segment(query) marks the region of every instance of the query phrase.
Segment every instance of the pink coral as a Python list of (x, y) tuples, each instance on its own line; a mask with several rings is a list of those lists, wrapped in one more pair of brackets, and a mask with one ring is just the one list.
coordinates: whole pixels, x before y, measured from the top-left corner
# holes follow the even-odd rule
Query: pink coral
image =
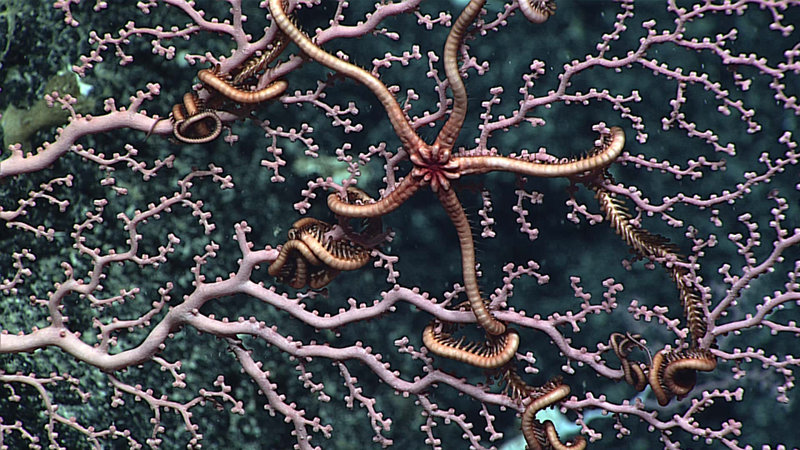
[[(453, 308), (464, 299), (457, 239), (447, 217), (426, 193), (383, 219), (391, 231), (369, 267), (341, 275), (323, 290), (293, 290), (266, 274), (292, 222), (304, 215), (330, 219), (324, 200), (326, 191), (356, 184), (376, 197), (393, 188), (408, 164), (383, 110), (368, 90), (303, 58), (292, 45), (261, 82), (284, 78), (290, 87), (281, 98), (251, 111), (233, 109), (222, 115), (225, 138), (203, 145), (181, 145), (171, 140), (170, 108), (191, 88), (198, 70), (212, 66), (225, 73), (268, 47), (278, 35), (264, 2), (151, 0), (125, 4), (68, 0), (53, 3), (64, 19), (49, 26), (71, 30), (75, 40), (61, 45), (81, 54), (73, 68), (102, 97), (103, 110), (81, 115), (70, 96), (41, 96), (71, 117), (33, 152), (12, 144), (0, 159), (2, 242), (0, 271), (0, 448), (108, 446), (112, 439), (131, 447), (236, 447), (258, 441), (264, 447), (345, 448), (368, 441), (384, 447), (487, 448), (518, 435), (521, 404), (473, 367), (432, 356), (421, 344), (421, 332), (430, 319), (471, 325), (474, 315)], [(638, 260), (607, 224), (591, 191), (565, 181), (529, 179), (506, 174), (459, 180), (457, 186), (476, 227), (480, 281), (496, 317), (520, 332), (520, 376), (533, 385), (561, 375), (573, 391), (559, 406), (593, 446), (692, 447), (696, 440), (730, 448), (800, 445), (785, 423), (798, 410), (793, 377), (800, 292), (800, 181), (797, 176), (798, 73), (797, 0), (581, 4), (562, 2), (553, 18), (535, 26), (520, 16), (518, 1), (507, 1), (479, 17), (459, 53), (471, 103), (457, 148), (464, 154), (498, 153), (545, 161), (570, 157), (593, 146), (593, 127), (622, 126), (628, 137), (625, 152), (611, 168), (615, 180), (607, 189), (634, 214), (632, 223), (670, 238), (686, 260)], [(322, 47), (367, 69), (389, 86), (421, 136), (448, 116), (450, 102), (439, 55), (454, 14), (440, 3), (407, 0), (389, 3), (295, 0), (297, 22)], [(681, 265), (685, 278), (701, 293), (708, 330), (700, 343), (718, 359), (716, 371), (702, 374), (686, 398), (663, 407), (626, 384), (608, 343), (612, 331), (641, 334), (651, 351), (684, 343), (688, 332), (675, 285), (661, 265)]]

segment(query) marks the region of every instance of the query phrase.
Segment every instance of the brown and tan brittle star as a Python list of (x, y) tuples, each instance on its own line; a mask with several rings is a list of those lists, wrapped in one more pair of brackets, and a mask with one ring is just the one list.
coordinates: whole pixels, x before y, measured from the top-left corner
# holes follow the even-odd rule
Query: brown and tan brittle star
[(396, 209), (422, 187), (429, 186), (436, 194), (455, 227), (459, 240), (462, 257), (462, 270), (467, 298), (478, 323), (491, 335), (500, 335), (506, 332), (506, 326), (491, 315), (479, 291), (477, 279), (474, 241), (467, 217), (450, 182), (465, 175), (502, 171), (538, 177), (566, 177), (577, 176), (606, 167), (613, 162), (623, 149), (624, 134), (621, 128), (613, 127), (603, 141), (603, 145), (585, 157), (564, 162), (548, 164), (499, 155), (458, 155), (453, 153), (453, 148), (466, 116), (467, 106), (467, 92), (458, 70), (458, 50), (467, 29), (481, 10), (485, 1), (473, 1), (468, 4), (453, 25), (444, 46), (444, 69), (454, 97), (452, 112), (432, 145), (426, 143), (416, 132), (391, 92), (378, 78), (365, 70), (328, 53), (312, 42), (293, 22), (287, 15), (282, 0), (270, 0), (269, 7), (274, 20), (283, 33), (311, 59), (365, 85), (373, 92), (384, 107), (395, 131), (414, 166), (409, 174), (387, 195), (371, 204), (349, 204), (336, 193), (328, 196), (328, 207), (337, 215), (354, 218), (380, 217)]
[[(600, 143), (584, 157), (553, 163), (544, 163), (528, 159), (484, 153), (454, 154), (454, 146), (465, 120), (467, 108), (467, 91), (459, 72), (458, 54), (467, 30), (483, 8), (485, 0), (471, 0), (451, 27), (443, 51), (445, 74), (453, 96), (452, 110), (432, 144), (426, 143), (418, 134), (389, 89), (374, 75), (321, 49), (287, 17), (288, 2), (284, 0), (269, 0), (269, 6), (273, 19), (285, 38), (294, 42), (307, 57), (368, 87), (382, 104), (390, 122), (413, 166), (410, 172), (385, 196), (374, 202), (352, 202), (336, 193), (329, 195), (327, 203), (333, 213), (344, 218), (379, 218), (396, 209), (423, 187), (429, 186), (439, 199), (455, 228), (459, 239), (464, 287), (469, 308), (487, 335), (487, 341), (481, 344), (453, 337), (454, 326), (434, 320), (423, 332), (423, 343), (434, 354), (493, 371), (506, 383), (505, 392), (514, 398), (528, 401), (522, 416), (522, 429), (529, 448), (585, 448), (587, 442), (581, 437), (569, 444), (562, 444), (551, 422), (540, 423), (533, 417), (538, 410), (563, 400), (569, 393), (569, 388), (558, 379), (538, 388), (529, 386), (518, 376), (512, 363), (520, 341), (519, 334), (491, 314), (478, 288), (474, 240), (465, 212), (450, 182), (463, 176), (499, 171), (546, 178), (565, 177), (582, 182), (594, 191), (607, 219), (615, 230), (638, 255), (652, 259), (683, 261), (666, 238), (630, 226), (630, 217), (624, 207), (606, 191), (603, 182), (610, 177), (605, 169), (621, 154), (625, 141), (623, 129), (615, 127), (601, 131)], [(611, 347), (622, 362), (625, 380), (641, 388), (646, 383), (652, 387), (660, 404), (665, 405), (672, 396), (683, 397), (694, 387), (694, 376), (697, 371), (710, 371), (716, 367), (716, 360), (708, 350), (697, 348), (698, 341), (707, 333), (701, 295), (685, 280), (686, 269), (667, 265), (671, 277), (678, 287), (691, 337), (688, 350), (661, 350), (653, 359), (650, 368), (627, 359), (634, 342), (633, 338), (622, 339), (612, 336)], [(519, 6), (524, 15), (534, 23), (542, 23), (555, 12), (554, 0), (519, 0)]]
[[(335, 215), (353, 218), (373, 218), (380, 217), (396, 209), (423, 187), (429, 186), (438, 197), (455, 228), (459, 239), (463, 279), (469, 306), (478, 322), (487, 333), (489, 340), (484, 346), (453, 339), (447, 330), (438, 332), (435, 325), (429, 325), (422, 336), (427, 347), (436, 354), (484, 368), (499, 368), (507, 365), (514, 357), (519, 341), (517, 333), (491, 315), (480, 293), (477, 279), (474, 241), (467, 216), (450, 182), (462, 176), (500, 171), (538, 177), (578, 177), (606, 168), (620, 155), (625, 141), (622, 129), (614, 126), (602, 139), (602, 144), (584, 157), (556, 163), (544, 163), (498, 155), (470, 155), (454, 154), (453, 149), (465, 119), (467, 108), (467, 92), (458, 69), (458, 51), (467, 30), (483, 7), (485, 0), (470, 1), (451, 28), (444, 46), (443, 57), (446, 76), (453, 94), (453, 105), (448, 119), (431, 145), (419, 136), (389, 89), (374, 75), (321, 49), (290, 20), (283, 0), (270, 0), (269, 5), (273, 19), (282, 32), (311, 59), (368, 87), (384, 107), (393, 128), (413, 165), (411, 172), (390, 192), (376, 202), (354, 204), (336, 194), (330, 194), (327, 204)], [(561, 444), (552, 427), (543, 427), (532, 419), (536, 410), (563, 399), (570, 390), (564, 385), (559, 385), (557, 396), (548, 394), (546, 403), (536, 397), (544, 394), (532, 388), (522, 388), (523, 382), (516, 376), (517, 384), (513, 391), (533, 398), (523, 416), (527, 428), (526, 439), (530, 446)], [(538, 14), (538, 22), (543, 21), (555, 11), (554, 3), (545, 0), (529, 4)], [(582, 448), (586, 442), (578, 440), (573, 448)]]

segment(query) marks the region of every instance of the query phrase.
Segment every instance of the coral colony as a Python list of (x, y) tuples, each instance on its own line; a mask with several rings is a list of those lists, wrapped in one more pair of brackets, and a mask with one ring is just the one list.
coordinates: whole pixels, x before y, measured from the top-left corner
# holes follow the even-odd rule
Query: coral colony
[(136, 2), (61, 0), (49, 5), (10, 0), (0, 11), (6, 30), (0, 79), (4, 145), (0, 160), (0, 448), (10, 448), (493, 448), (792, 448), (800, 444), (790, 421), (800, 413), (794, 382), (800, 313), (800, 152), (796, 139), (800, 113), (800, 0), (580, 2), (565, 0), (359, 2), (340, 0), (144, 0)]

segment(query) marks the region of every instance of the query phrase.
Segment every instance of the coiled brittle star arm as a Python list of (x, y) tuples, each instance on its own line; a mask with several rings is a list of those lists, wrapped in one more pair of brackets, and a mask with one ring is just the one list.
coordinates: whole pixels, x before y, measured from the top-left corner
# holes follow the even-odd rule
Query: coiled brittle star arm
[(437, 331), (437, 324), (433, 322), (424, 328), (422, 340), (425, 346), (434, 354), (465, 363), (484, 369), (497, 369), (505, 365), (513, 359), (520, 343), (519, 334), (514, 330), (509, 328), (505, 334), (496, 337), (491, 335), (485, 343), (479, 344), (467, 340), (463, 337), (459, 339), (455, 339), (446, 325), (442, 327), (442, 332)]

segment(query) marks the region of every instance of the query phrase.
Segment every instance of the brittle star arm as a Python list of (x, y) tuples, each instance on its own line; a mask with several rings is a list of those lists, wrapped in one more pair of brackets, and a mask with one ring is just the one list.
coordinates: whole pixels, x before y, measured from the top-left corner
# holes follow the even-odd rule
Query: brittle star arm
[(478, 323), (491, 335), (500, 335), (506, 331), (506, 325), (495, 319), (489, 312), (480, 293), (477, 280), (475, 252), (473, 236), (469, 222), (458, 198), (453, 189), (441, 189), (437, 191), (439, 199), (456, 229), (459, 240), (462, 258), (462, 266), (464, 285), (469, 303)]
[(283, 4), (285, 0), (269, 0), (269, 9), (276, 24), (308, 57), (323, 65), (363, 84), (373, 92), (386, 110), (390, 121), (403, 146), (410, 154), (414, 154), (424, 143), (419, 137), (408, 122), (402, 109), (386, 86), (376, 77), (367, 71), (355, 65), (340, 59), (328, 53), (315, 44), (312, 40), (296, 27), (286, 14)]
[(452, 158), (458, 165), (458, 172), (463, 175), (480, 174), (497, 171), (513, 172), (522, 175), (550, 178), (575, 176), (610, 165), (622, 152), (625, 141), (624, 131), (619, 127), (612, 127), (610, 135), (603, 137), (602, 146), (597, 148), (588, 156), (562, 163), (539, 163), (502, 156), (457, 156)]
[(413, 195), (418, 189), (424, 185), (410, 175), (402, 179), (400, 183), (390, 192), (374, 203), (356, 204), (348, 203), (342, 199), (338, 193), (329, 194), (327, 201), (329, 209), (336, 215), (353, 218), (369, 218), (380, 217), (395, 210)]
[(477, 16), (485, 3), (485, 0), (477, 1), (473, 0), (465, 7), (451, 28), (444, 46), (443, 58), (446, 77), (453, 95), (453, 107), (448, 119), (438, 135), (434, 145), (445, 149), (449, 152), (453, 147), (456, 139), (462, 127), (466, 115), (468, 98), (465, 85), (459, 72), (458, 63), (458, 50), (463, 40), (466, 30)]

